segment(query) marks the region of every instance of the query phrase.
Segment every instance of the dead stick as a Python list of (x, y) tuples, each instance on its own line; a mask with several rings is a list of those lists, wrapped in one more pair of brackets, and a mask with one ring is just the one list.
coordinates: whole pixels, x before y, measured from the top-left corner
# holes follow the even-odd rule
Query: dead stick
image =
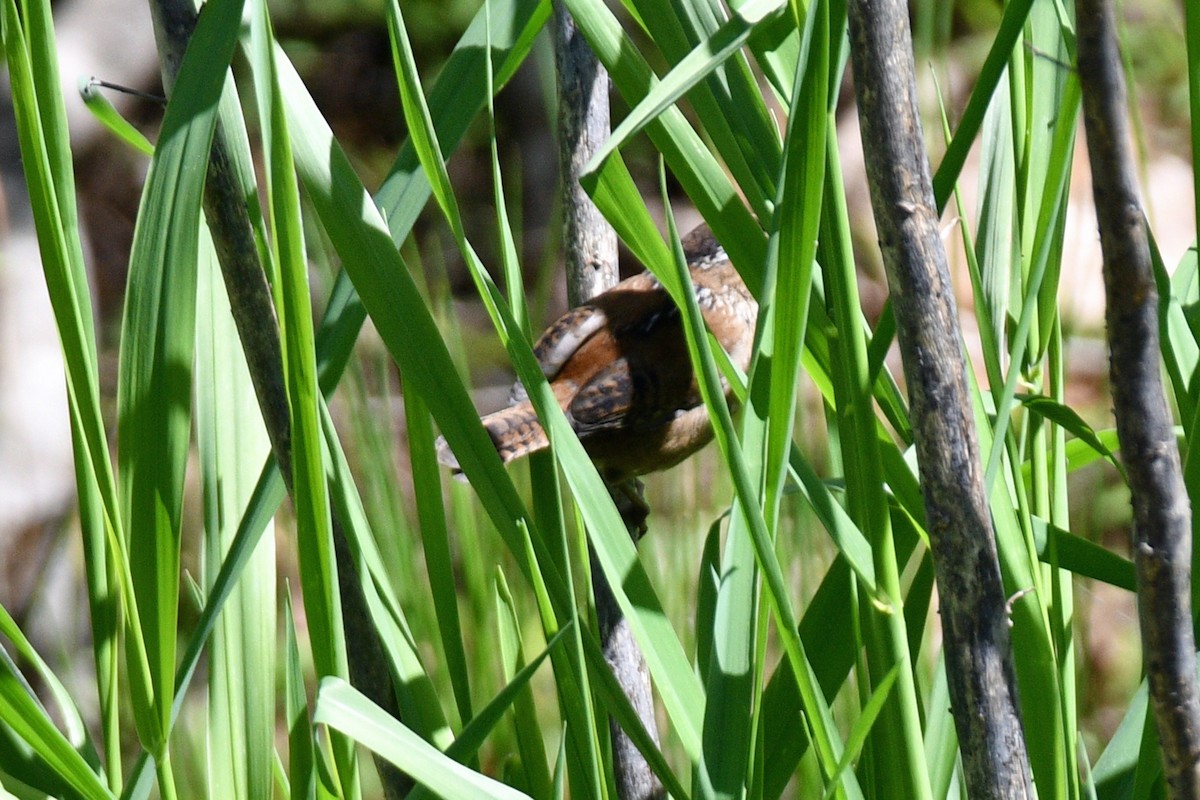
[(853, 0), (848, 7), (854, 75), (871, 196), (896, 317), (901, 352), (910, 393), (915, 441), (940, 598), (949, 685), (969, 796), (997, 800), (1032, 796), (1030, 772), (1017, 701), (1006, 608), (990, 514), (984, 490), (979, 448), (967, 387), (957, 314), (945, 253), (939, 236), (930, 169), (919, 119), (907, 5), (901, 0)]
[(1146, 221), (1141, 206), (1129, 142), (1128, 113), (1122, 63), (1118, 52), (1112, 3), (1101, 0), (1076, 0), (1078, 61), (1093, 189), (1102, 247), (1113, 403), (1122, 456), (1129, 476), (1134, 520), (1134, 556), (1138, 581), (1138, 606), (1145, 665), (1170, 798), (1200, 797), (1200, 700), (1197, 695), (1195, 645), (1191, 609), (1191, 510), (1183, 480), (1178, 450), (1161, 379), (1157, 293), (1153, 277)]
[[(581, 170), (610, 134), (608, 76), (561, 3), (555, 2), (554, 36), (559, 93), (560, 159), (564, 217), (568, 302), (574, 307), (617, 283), (617, 236), (579, 184)], [(653, 741), (658, 741), (649, 673), (644, 659), (593, 553), (591, 560), (596, 610), (604, 657)], [(610, 717), (613, 764), (618, 796), (622, 800), (644, 800), (664, 796), (663, 788), (644, 758), (618, 724)], [(642, 523), (623, 511), (632, 537)]]

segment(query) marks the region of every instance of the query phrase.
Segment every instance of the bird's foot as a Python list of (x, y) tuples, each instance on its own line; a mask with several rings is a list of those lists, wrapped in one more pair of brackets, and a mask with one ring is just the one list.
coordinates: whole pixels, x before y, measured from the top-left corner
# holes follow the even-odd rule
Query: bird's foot
[(648, 531), (647, 520), (650, 512), (650, 508), (644, 497), (644, 484), (636, 478), (628, 478), (615, 482), (609, 483), (610, 492), (620, 514), (636, 544)]

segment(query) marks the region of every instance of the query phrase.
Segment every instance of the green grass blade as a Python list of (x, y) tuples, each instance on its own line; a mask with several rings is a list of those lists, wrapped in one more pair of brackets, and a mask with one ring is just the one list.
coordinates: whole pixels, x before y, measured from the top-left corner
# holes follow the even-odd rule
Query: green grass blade
[[(1020, 286), (1020, 276), (1017, 219), (1013, 134), (1010, 113), (1009, 85), (1006, 79), (997, 88), (993, 103), (988, 108), (982, 142), (983, 164), (980, 174), (980, 194), (977, 237), (972, 238), (968, 224), (960, 225), (964, 250), (967, 256), (980, 331), (981, 345), (988, 385), (994, 387), (1004, 384), (1001, 362), (1013, 285)], [(961, 217), (968, 218), (956, 183), (954, 196)], [(943, 109), (943, 127), (949, 142), (949, 125)]]
[[(92, 635), (109, 786), (120, 787), (120, 730), (117, 638), (120, 622), (113, 563), (123, 563), (117, 495), (100, 403), (96, 343), (75, 209), (75, 198), (65, 114), (58, 88), (57, 56), (49, 5), (42, 2), (23, 5), (30, 43), (12, 2), (5, 2), (2, 29), (15, 117), (44, 274), (62, 346), (66, 375)], [(40, 83), (55, 87), (48, 92)]]
[[(788, 459), (791, 453), (801, 349), (805, 337), (824, 179), (828, 60), (828, 7), (819, 3), (811, 6), (802, 46), (802, 73), (797, 75), (785, 141), (785, 157), (778, 181), (780, 188), (772, 228), (777, 232), (768, 267), (759, 319), (761, 331), (751, 372), (756, 378), (765, 372), (769, 391), (751, 392), (743, 426), (742, 446), (754, 485), (765, 485), (764, 497), (750, 499), (740, 493), (734, 509), (723, 565), (710, 663), (722, 665), (707, 672), (707, 690), (711, 701), (705, 719), (707, 748), (700, 778), (701, 796), (733, 797), (747, 781), (757, 723), (752, 695), (761, 679), (754, 631), (759, 628), (756, 559), (761, 548), (748, 516), (740, 511), (742, 504), (760, 502), (768, 536), (774, 541)], [(736, 746), (718, 744), (727, 730)]]
[[(270, 276), (279, 318), (291, 421), (295, 503), (302, 561), (306, 545), (317, 551), (307, 554), (323, 562), (320, 572), (329, 573), (329, 515), (320, 445), (315, 370), (305, 243), (301, 225), (299, 194), (293, 174), (291, 139), (279, 89), (273, 57), (274, 38), (264, 6), (256, 4), (252, 18), (256, 44), (252, 53), (265, 151), (269, 154), (266, 164), (269, 226), (273, 242)], [(320, 651), (331, 639), (322, 626), (327, 625), (328, 613), (317, 614), (321, 606), (305, 609), (309, 616), (317, 615), (314, 648), (319, 669), (332, 663), (336, 658)], [(301, 566), (302, 582), (312, 576)], [(316, 594), (332, 594), (325, 585)]]
[(1076, 119), (1080, 105), (1079, 82), (1072, 75), (1063, 94), (1053, 144), (1054, 156), (1049, 158), (1051, 169), (1046, 176), (1046, 188), (1037, 211), (1037, 241), (1031, 244), (1030, 265), (1020, 301), (1018, 324), (1010, 337), (1010, 363), (1003, 388), (996, 401), (996, 420), (991, 449), (980, 451), (986, 454), (985, 485), (990, 488), (994, 484), (1003, 450), (1017, 386), (1028, 357), (1034, 355), (1030, 350), (1030, 332), (1038, 316), (1039, 299), (1056, 241), (1061, 239), (1060, 218), (1065, 212), (1065, 198), (1071, 163), (1067, 155), (1073, 149), (1074, 127), (1065, 123), (1067, 119)]
[[(1064, 449), (1065, 468), (1069, 474), (1105, 458), (1103, 450), (1099, 450), (1091, 443), (1083, 439), (1077, 438), (1068, 441)], [(1115, 428), (1110, 428), (1094, 432), (1095, 436), (1105, 450), (1115, 452), (1120, 448)], [(1031, 469), (1028, 461), (1022, 464), (1022, 473), (1025, 481), (1028, 482)], [(1182, 438), (1183, 432), (1181, 427), (1176, 427), (1176, 435)]]
[[(489, 97), (485, 55), (491, 54), (494, 90), (503, 87), (527, 57), (534, 38), (551, 14), (550, 0), (490, 0), (481, 7), (438, 75), (428, 95), (428, 104), (438, 139), (447, 154), (452, 152)], [(376, 198), (397, 244), (403, 241), (430, 197), (431, 188), (411, 141), (406, 141)]]
[(469, 669), (457, 599), (455, 568), (441, 495), (441, 483), (434, 445), (435, 440), (428, 409), (419, 395), (405, 397), (405, 407), (413, 485), (430, 591), (435, 610), (442, 649), (460, 718), (464, 724), (473, 716), (471, 698)]
[(1150, 758), (1143, 761), (1146, 757), (1145, 739), (1147, 730), (1154, 727), (1151, 719), (1147, 716), (1148, 696), (1148, 685), (1143, 681), (1132, 699), (1116, 732), (1094, 765), (1092, 772), (1098, 800), (1126, 800), (1144, 795), (1144, 789), (1138, 789), (1149, 783), (1148, 774), (1151, 778), (1161, 773), (1161, 758), (1151, 749)]
[[(778, 98), (791, 97), (793, 93), (792, 82), (796, 71), (795, 67), (799, 52), (799, 31), (791, 18), (785, 16), (777, 19), (750, 40), (749, 47), (764, 75)], [(732, 9), (741, 8), (748, 0), (734, 0), (729, 4)], [(844, 13), (842, 13), (842, 23), (833, 25), (830, 30), (841, 31), (844, 27)]]
[(81, 78), (79, 84), (79, 93), (86, 107), (100, 123), (119, 139), (148, 157), (153, 155), (154, 147), (144, 135), (125, 119), (99, 90), (100, 86), (96, 78), (88, 79)]
[(308, 800), (314, 796), (317, 782), (312, 729), (309, 720), (309, 710), (304, 678), (296, 636), (295, 621), (290, 590), (284, 592), (284, 640), (283, 644), (284, 688), (284, 711), (287, 728), (289, 761), (287, 774), (292, 800)]
[(1132, 561), (1108, 550), (1102, 546), (1073, 534), (1039, 517), (1032, 517), (1031, 522), (1038, 555), (1044, 563), (1051, 564), (1051, 546), (1056, 550), (1056, 566), (1077, 575), (1106, 583), (1133, 592), (1137, 591), (1135, 570)]
[[(196, 674), (205, 647), (219, 617), (256, 548), (274, 513), (286, 495), (285, 484), (271, 459), (260, 474), (232, 541), (206, 599), (205, 605), (186, 649), (175, 677), (174, 701), (171, 710), (172, 726), (180, 716), (186, 692)], [(143, 800), (149, 796), (151, 785), (149, 769), (155, 765), (153, 759), (145, 751), (132, 768), (121, 796), (123, 800)]]
[[(800, 625), (800, 634), (807, 646), (816, 679), (825, 696), (835, 696), (855, 662), (857, 647), (854, 637), (845, 634), (855, 625), (853, 576), (845, 558), (840, 555), (827, 570), (806, 609)], [(810, 743), (807, 734), (793, 723), (800, 710), (800, 699), (790, 662), (782, 662), (764, 689), (764, 787), (768, 796), (778, 797)], [(924, 535), (914, 520), (910, 509), (891, 506), (898, 561), (907, 561)], [(923, 618), (908, 617), (920, 611), (920, 604), (909, 599), (917, 585), (915, 580), (904, 606), (910, 632), (918, 630)]]
[(451, 735), (439, 697), (423, 664), (419, 649), (398, 601), (391, 590), (386, 566), (354, 483), (346, 457), (337, 438), (337, 433), (327, 407), (322, 400), (320, 411), (326, 451), (328, 455), (330, 492), (337, 517), (342, 524), (374, 625), (379, 629), (381, 641), (395, 680), (399, 709), (408, 726), (440, 748), (448, 747)]
[[(846, 749), (834, 773), (835, 780), (857, 759), (884, 707), (903, 665), (898, 663), (882, 678), (876, 683), (868, 702), (864, 704), (846, 740)], [(832, 795), (835, 784), (830, 784), (823, 797), (827, 800)]]
[(619, 125), (585, 168), (585, 172), (591, 172), (612, 153), (616, 151), (693, 87), (708, 77), (742, 46), (747, 39), (762, 25), (769, 24), (786, 6), (781, 0), (750, 0), (710, 37), (698, 45), (649, 91)]
[(934, 796), (940, 798), (948, 797), (955, 778), (959, 755), (957, 734), (952, 714), (944, 656), (937, 660), (926, 703), (928, 718), (925, 733), (925, 748)]
[[(1030, 328), (1027, 360), (1031, 363), (1045, 358), (1057, 315), (1057, 288), (1062, 259), (1065, 212), (1056, 208), (1052, 216), (1045, 213), (1049, 202), (1061, 190), (1060, 175), (1070, 175), (1073, 164), (1075, 126), (1071, 125), (1077, 114), (1076, 86), (1073, 73), (1061, 65), (1073, 62), (1073, 35), (1060, 7), (1053, 4), (1036, 4), (1029, 14), (1026, 38), (1029, 53), (1014, 54), (1014, 63), (1026, 62), (1027, 90), (1023, 97), (1019, 92), (1014, 99), (1027, 118), (1024, 131), (1014, 131), (1014, 137), (1024, 135), (1025, 141), (1016, 149), (1025, 155), (1017, 159), (1018, 188), (1017, 205), (1023, 210), (1021, 234), (1025, 253), (1038, 253), (1038, 264), (1022, 263), (1023, 275), (1032, 276), (1044, 258), (1044, 276), (1038, 279), (1046, 288), (1036, 294), (1037, 323)], [(1014, 306), (1009, 311), (1016, 317), (1022, 310)], [(1065, 200), (1055, 200), (1056, 205), (1065, 204)]]
[[(46, 153), (64, 234), (71, 239), (72, 277), (76, 290), (82, 290), (86, 285), (82, 254), (77, 251), (79, 223), (73, 173), (73, 156), (70, 139), (66, 135), (68, 127), (59, 69), (59, 56), (55, 39), (51, 3), (35, 2), (21, 5), (28, 46), (28, 63), (38, 79), (31, 84), (36, 94), (36, 105), (43, 129), (48, 133)], [(82, 303), (79, 308), (80, 320), (88, 331), (92, 330), (93, 322), (90, 304)]]
[(485, 797), (494, 800), (527, 800), (528, 796), (460, 765), (435, 749), (411, 731), (392, 718), (343, 681), (335, 678), (327, 678), (322, 681), (315, 708), (314, 721), (340, 731), (389, 761), (419, 782), (436, 790), (439, 795), (447, 800), (478, 800)]
[[(280, 329), (284, 372), (288, 398), (291, 439), (291, 495), (296, 514), (301, 586), (315, 669), (318, 676), (350, 676), (343, 628), (337, 570), (333, 549), (331, 512), (322, 447), (322, 437), (307, 259), (300, 213), (299, 192), (294, 172), (291, 139), (275, 64), (273, 35), (264, 5), (257, 4), (252, 21), (257, 45), (252, 52), (267, 162), (269, 220), (273, 239), (272, 283)], [(356, 758), (351, 744), (343, 739), (332, 742), (342, 791), (350, 798), (359, 794)]]
[[(769, 305), (771, 322), (763, 335), (772, 337), (770, 349), (770, 388), (766, 418), (771, 422), (767, 438), (764, 510), (771, 528), (775, 527), (791, 449), (802, 348), (805, 341), (825, 181), (826, 115), (829, 70), (829, 14), (827, 3), (816, 2), (809, 7), (802, 47), (803, 72), (797, 75), (798, 90), (791, 107), (785, 142), (785, 159), (780, 181), (781, 191), (773, 227), (778, 237), (778, 249), (773, 263), (775, 274)], [(751, 407), (758, 406), (758, 400), (751, 394)]]
[[(212, 639), (209, 657), (208, 713), (209, 797), (248, 798), (268, 796), (272, 785), (275, 696), (275, 537), (263, 536), (259, 542)], [(224, 510), (243, 508), (253, 492), (257, 477), (248, 467), (260, 462), (269, 445), (210, 240), (204, 235), (197, 301), (197, 374), (196, 429), (204, 495), (206, 588), (210, 586), (236, 534), (238, 520)]]
[(134, 715), (143, 744), (157, 756), (163, 769), (174, 681), (181, 506), (190, 432), (192, 359), (194, 331), (197, 236), (204, 172), (193, 167), (207, 162), (217, 106), (240, 23), (241, 0), (217, 0), (200, 21), (183, 62), (164, 120), (160, 143), (150, 169), (135, 228), (123, 325), (118, 387), (118, 449), (122, 514), (129, 532), (130, 569), (134, 594), (130, 601), (131, 623), (140, 625), (131, 638), (130, 678), (134, 694)]
[[(843, 749), (832, 723), (827, 701), (819, 692), (813, 679), (812, 669), (797, 631), (798, 625), (782, 575), (744, 458), (736, 442), (728, 438), (734, 427), (720, 385), (720, 381), (694, 293), (691, 287), (672, 218), (668, 215), (675, 244), (675, 271), (670, 278), (664, 269), (661, 278), (669, 292), (674, 287), (677, 302), (681, 299), (689, 352), (694, 364), (698, 361), (701, 390), (706, 404), (714, 415), (714, 427), (718, 444), (733, 476), (740, 507), (747, 523), (757, 562), (766, 579), (766, 594), (776, 619), (777, 629), (791, 664), (798, 678), (801, 693), (825, 776), (830, 777)], [(853, 776), (848, 773), (849, 787), (854, 786)], [(754, 372), (749, 379), (753, 385)]]
[(85, 759), (94, 771), (99, 772), (99, 762), (94, 745), (90, 738), (84, 719), (72, 696), (62, 682), (28, 640), (5, 608), (0, 605), (0, 634), (10, 642), (21, 660), (35, 675), (44, 692), (54, 700), (55, 718), (61, 720), (60, 724), (65, 730), (65, 737)]
[[(688, 94), (688, 101), (699, 118), (704, 120), (705, 132), (759, 219), (770, 219), (778, 192), (777, 177), (782, 157), (778, 127), (744, 56), (736, 52), (725, 63)], [(625, 5), (639, 15), (653, 42), (671, 64), (678, 65), (692, 50), (713, 37), (730, 14), (717, 0), (697, 2), (674, 0), (635, 0)], [(795, 27), (789, 15), (781, 14), (773, 18), (784, 26), (760, 26), (759, 31), (769, 30), (778, 37), (785, 26)], [(788, 74), (794, 73), (794, 60)]]
[[(519, 692), (512, 702), (512, 717), (525, 785), (533, 797), (550, 797), (552, 779), (546, 757), (543, 730), (537, 719), (534, 695), (526, 685)], [(497, 622), (499, 629), (499, 642), (506, 680), (511, 683), (515, 675), (526, 667), (526, 661), (520, 626), (520, 615), (502, 570), (498, 566), (495, 574), (496, 590)]]
[(88, 734), (87, 727), (78, 707), (65, 686), (33, 646), (4, 607), (0, 605), (0, 635), (8, 640), (19, 658), (36, 676), (45, 693), (53, 699), (55, 708), (54, 718), (60, 721), (59, 726), (65, 730), (65, 738), (86, 762), (90, 769), (98, 775), (100, 767), (95, 747)]
[[(569, 629), (565, 628), (552, 638), (543, 652), (511, 676), (504, 688), (470, 721), (461, 734), (445, 751), (446, 756), (462, 763), (472, 759), (486, 738), (499, 723), (510, 706), (518, 710), (522, 704), (521, 697), (529, 693), (528, 683), (549, 655), (563, 643)], [(430, 796), (432, 792), (424, 786), (417, 786), (410, 795), (410, 800), (418, 800)], [(549, 772), (546, 775), (545, 794), (535, 793), (534, 797), (549, 797)], [(546, 768), (544, 751), (529, 754), (542, 760), (542, 768)], [(542, 748), (539, 731), (536, 743), (531, 740), (530, 744), (536, 744), (537, 748)]]
[(1073, 435), (1095, 451), (1113, 465), (1128, 484), (1128, 478), (1123, 465), (1116, 457), (1115, 453), (1104, 443), (1093, 429), (1071, 408), (1048, 397), (1023, 394), (1019, 394), (1015, 397), (1028, 409), (1049, 420)]
[(531, 661), (520, 668), (508, 681), (503, 688), (465, 727), (463, 731), (446, 750), (446, 755), (462, 762), (474, 755), (508, 710), (528, 688), (529, 682), (554, 649), (564, 645), (570, 632), (569, 628), (564, 627), (547, 643), (547, 647)]
[(722, 580), (721, 549), (723, 530), (722, 526), (723, 518), (718, 518), (709, 527), (701, 554), (695, 603), (694, 628), (696, 633), (695, 660), (698, 674), (706, 682), (711, 665), (710, 657), (712, 651), (719, 592)]
[[(27, 774), (24, 780), (28, 782), (38, 781), (48, 792), (60, 791), (63, 784), (86, 798), (107, 798), (112, 796), (101, 780), (96, 771), (56, 727), (5, 650), (0, 647), (0, 720), (22, 741), (28, 745), (49, 771), (48, 775), (33, 767), (33, 774)], [(4, 625), (4, 634), (15, 633), (15, 626)], [(5, 612), (3, 622), (12, 621)]]
[(955, 133), (954, 137), (933, 177), (935, 200), (938, 208), (942, 210), (948, 200), (984, 119), (997, 85), (1005, 71), (1014, 47), (1019, 39), (1034, 0), (1017, 0), (1006, 5), (1001, 23)]
[[(739, 503), (731, 509), (728, 537), (720, 560), (712, 564), (712, 581), (717, 584), (706, 628), (697, 630), (698, 649), (707, 641), (708, 648), (697, 652), (708, 699), (704, 719), (704, 751), (695, 782), (695, 796), (703, 798), (735, 797), (746, 783), (754, 744), (753, 732), (756, 721), (753, 698), (761, 667), (756, 658), (759, 617), (760, 572), (755, 561), (755, 552)], [(712, 527), (719, 531), (719, 522)]]
[(876, 592), (875, 571), (870, 544), (860, 529), (834, 497), (827, 484), (823, 481), (797, 448), (793, 448), (790, 456), (789, 469), (795, 484), (847, 563), (854, 571), (863, 588), (872, 593)]
[(1159, 323), (1160, 349), (1181, 419), (1190, 420), (1195, 418), (1200, 399), (1200, 388), (1193, 379), (1200, 359), (1200, 344), (1197, 340), (1197, 325), (1196, 304), (1200, 297), (1200, 286), (1196, 248), (1189, 248), (1177, 266), (1173, 275), (1168, 272), (1152, 232), (1150, 232), (1152, 266), (1159, 297)]

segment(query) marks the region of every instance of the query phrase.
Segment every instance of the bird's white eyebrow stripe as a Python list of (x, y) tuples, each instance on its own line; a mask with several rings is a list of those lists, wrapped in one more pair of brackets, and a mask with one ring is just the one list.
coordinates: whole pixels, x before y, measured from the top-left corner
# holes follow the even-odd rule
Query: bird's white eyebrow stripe
[(567, 326), (545, 352), (541, 362), (542, 371), (547, 378), (551, 378), (558, 373), (565, 361), (590, 337), (607, 323), (607, 317), (600, 309), (592, 307), (591, 312), (576, 324)]

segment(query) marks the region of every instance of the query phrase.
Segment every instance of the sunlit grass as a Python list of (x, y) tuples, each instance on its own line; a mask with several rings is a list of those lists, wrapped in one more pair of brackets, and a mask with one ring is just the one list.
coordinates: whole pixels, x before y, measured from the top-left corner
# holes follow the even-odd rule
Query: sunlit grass
[[(45, 272), (67, 358), (92, 633), (95, 682), (99, 718), (85, 720), (76, 708), (97, 706), (41, 676), (41, 707), (19, 676), (42, 667), (12, 620), (0, 619), (14, 658), (0, 663), (0, 785), (18, 796), (151, 797), (376, 796), (381, 790), (357, 740), (448, 797), (554, 796), (611, 798), (607, 714), (630, 720), (598, 656), (585, 543), (591, 541), (645, 652), (659, 703), (660, 778), (692, 797), (955, 797), (964, 792), (941, 655), (941, 637), (901, 376), (892, 374), (890, 314), (868, 323), (861, 313), (850, 204), (833, 120), (844, 63), (841, 6), (742, 2), (731, 22), (715, 3), (629, 2), (640, 24), (594, 0), (567, 2), (636, 121), (584, 180), (630, 249), (677, 297), (719, 427), (718, 442), (676, 469), (646, 478), (650, 531), (634, 549), (592, 466), (549, 399), (500, 265), (478, 258), (521, 228), (497, 210), (494, 242), (471, 242), (444, 162), (496, 87), (511, 78), (549, 14), (548, 2), (495, 0), (484, 7), (433, 87), (422, 88), (400, 5), (386, 7), (410, 141), (372, 199), (254, 6), (251, 30), (239, 32), (240, 4), (224, 0), (206, 10), (202, 34), (245, 51), (265, 129), (271, 203), (253, 215), (272, 274), (292, 429), (293, 498), (278, 512), (283, 482), (269, 461), (247, 376), (229, 368), (240, 359), (205, 236), (196, 238), (200, 182), (187, 165), (202, 162), (221, 69), (185, 66), (150, 172), (123, 332), (115, 473), (100, 393), (92, 314), (76, 232), (69, 148), (53, 64), (48, 4), (3, 2), (4, 43)], [(963, 288), (981, 331), (974, 398), (1006, 591), (1012, 596), (1013, 648), (1034, 775), (1041, 798), (1156, 796), (1157, 750), (1141, 746), (1145, 711), (1126, 703), (1138, 670), (1093, 662), (1088, 637), (1111, 636), (1092, 606), (1132, 607), (1120, 584), (1130, 565), (1103, 550), (1125, 526), (1123, 484), (1104, 460), (1116, 443), (1105, 412), (1071, 399), (1059, 286), (1078, 100), (1067, 21), (1050, 6), (1010, 3), (1000, 26), (1014, 46), (997, 49), (966, 108), (947, 102), (948, 157), (937, 163), (939, 198), (953, 210), (945, 231), (967, 255)], [(667, 236), (655, 224), (644, 197), (694, 206), (718, 234), (762, 305), (757, 356), (735, 417), (721, 417), (721, 358), (704, 335)], [(359, 654), (343, 642), (328, 507), (344, 529), (403, 719), (387, 719), (342, 681)], [(555, 442), (553, 458), (502, 468), (476, 418), (519, 375), (540, 408)], [(1194, 251), (1163, 281), (1165, 364), (1189, 439), (1200, 345), (1188, 308), (1199, 292)], [(666, 197), (658, 175), (629, 176), (621, 159), (631, 139), (662, 152), (662, 168), (688, 197)], [(466, 264), (483, 310), (448, 293), (446, 252)], [(548, 320), (544, 300), (558, 264), (548, 256), (531, 282), (533, 334)], [(434, 432), (449, 440), (473, 484), (454, 482), (433, 461)], [(923, 49), (947, 36), (946, 17), (923, 5), (917, 16)], [(315, 331), (308, 313), (310, 262), (326, 273)], [(980, 139), (982, 159), (968, 171), (956, 159)], [(1114, 661), (1130, 662), (1135, 645), (1122, 634)], [(428, 240), (412, 242), (411, 228), (423, 212)], [(488, 71), (480, 56), (489, 40), (498, 54)], [(240, 117), (221, 109), (224, 126), (240, 132)], [(497, 160), (494, 174), (511, 183), (515, 170)], [(952, 192), (969, 182), (977, 208)], [(655, 77), (647, 64), (683, 64)]]

